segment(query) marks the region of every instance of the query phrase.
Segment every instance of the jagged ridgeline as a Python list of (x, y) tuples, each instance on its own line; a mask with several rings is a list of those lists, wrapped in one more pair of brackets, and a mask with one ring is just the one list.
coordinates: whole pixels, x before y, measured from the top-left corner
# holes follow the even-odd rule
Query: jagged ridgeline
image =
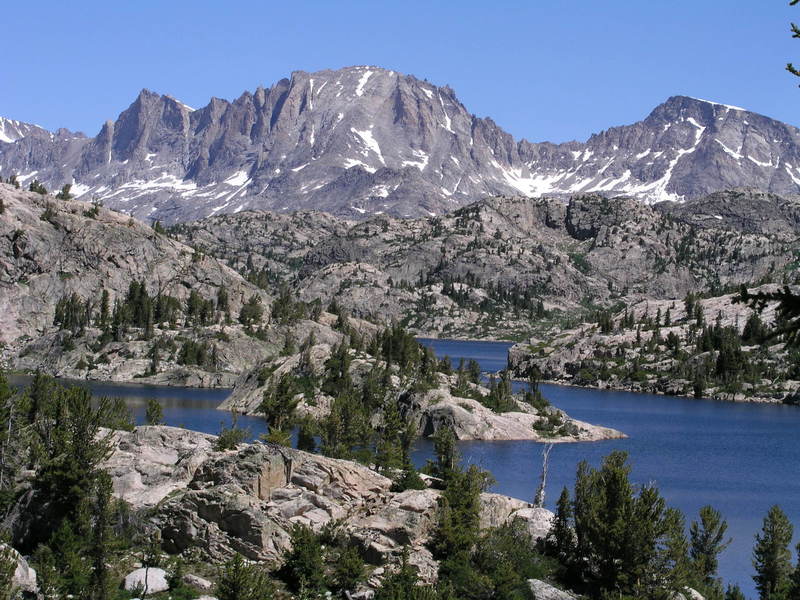
[(178, 239), (226, 262), (249, 280), (273, 293), (287, 285), (306, 301), (320, 299), (325, 306), (333, 300), (355, 316), (386, 322), (395, 320), (424, 335), (464, 338), (524, 339), (543, 328), (571, 326), (583, 319), (592, 320), (597, 308), (619, 306), (646, 298), (682, 300), (688, 292), (717, 295), (738, 289), (739, 284), (794, 283), (800, 206), (797, 200), (750, 190), (733, 190), (682, 204), (644, 205), (632, 198), (579, 195), (569, 199), (506, 197), (485, 199), (442, 216), (408, 220), (382, 216), (356, 223), (317, 213), (280, 214), (260, 212), (223, 215), (173, 227), (170, 232)]
[(72, 193), (86, 200), (95, 198), (142, 219), (179, 223), (212, 215), (256, 209), (286, 211), (314, 209), (354, 219), (386, 214), (398, 217), (418, 217), (445, 213), (489, 195), (527, 195), (586, 193), (626, 194), (648, 202), (694, 199), (721, 190), (744, 185), (779, 194), (796, 194), (800, 188), (800, 132), (794, 127), (737, 107), (681, 96), (670, 97), (640, 122), (605, 130), (582, 142), (553, 143), (516, 140), (491, 120), (471, 114), (452, 89), (378, 67), (363, 66), (309, 73), (299, 71), (267, 88), (259, 88), (232, 101), (215, 98), (196, 110), (169, 96), (145, 90), (115, 120), (99, 121), (94, 138), (62, 129), (54, 132), (0, 117), (0, 172), (6, 178), (15, 172), (26, 187), (35, 179), (50, 190), (73, 183)]

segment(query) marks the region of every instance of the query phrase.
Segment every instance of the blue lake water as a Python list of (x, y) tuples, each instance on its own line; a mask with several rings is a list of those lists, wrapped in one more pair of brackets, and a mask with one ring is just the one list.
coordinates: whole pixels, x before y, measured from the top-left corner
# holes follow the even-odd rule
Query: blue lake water
[[(627, 433), (628, 439), (556, 445), (551, 453), (546, 503), (551, 509), (564, 485), (572, 489), (577, 464), (583, 459), (596, 466), (614, 448), (629, 452), (633, 481), (641, 483), (655, 482), (669, 503), (683, 511), (688, 522), (695, 518), (700, 507), (710, 503), (726, 517), (733, 542), (720, 559), (720, 574), (726, 582), (739, 583), (748, 596), (755, 597), (752, 579), (751, 555), (753, 540), (770, 505), (778, 503), (800, 531), (800, 408), (777, 405), (740, 404), (643, 394), (542, 385), (541, 389), (550, 402), (578, 419), (615, 428)], [(125, 397), (138, 423), (143, 423), (147, 398), (156, 397), (163, 405), (166, 424), (217, 434), (223, 424), (230, 427), (231, 415), (215, 409), (230, 391), (120, 384), (88, 383), (95, 396)], [(492, 472), (496, 480), (493, 491), (528, 500), (533, 499), (540, 472), (542, 443), (506, 442), (461, 442), (461, 451), (465, 461), (476, 464)], [(462, 342), (447, 340), (420, 340), (434, 349), (438, 356), (449, 355), (456, 366), (460, 357), (476, 359), (487, 372), (505, 368), (508, 342)], [(266, 431), (266, 423), (258, 417), (239, 417), (238, 424), (249, 429), (254, 438)], [(433, 455), (430, 441), (419, 440), (414, 458), (419, 466)], [(14, 376), (11, 381), (23, 385), (30, 378)]]
[[(540, 389), (549, 401), (575, 418), (621, 430), (630, 437), (620, 440), (556, 445), (551, 453), (546, 503), (552, 509), (563, 485), (573, 488), (576, 466), (582, 459), (597, 467), (605, 455), (616, 449), (628, 451), (632, 467), (632, 480), (639, 483), (655, 482), (670, 505), (682, 509), (689, 522), (696, 518), (700, 507), (708, 503), (720, 510), (728, 521), (732, 545), (721, 555), (719, 572), (726, 582), (738, 583), (749, 597), (755, 597), (751, 561), (753, 540), (769, 507), (778, 503), (800, 531), (800, 409), (788, 406), (725, 402), (623, 392), (596, 390), (543, 384)], [(466, 442), (461, 447), (465, 460), (490, 470), (497, 481), (495, 491), (525, 499), (531, 499), (538, 484), (542, 445), (529, 442)], [(420, 340), (432, 347), (438, 356), (450, 355), (456, 365), (459, 356), (474, 357), (487, 371), (505, 367), (507, 350), (512, 344), (485, 342), (474, 343), (445, 340)]]

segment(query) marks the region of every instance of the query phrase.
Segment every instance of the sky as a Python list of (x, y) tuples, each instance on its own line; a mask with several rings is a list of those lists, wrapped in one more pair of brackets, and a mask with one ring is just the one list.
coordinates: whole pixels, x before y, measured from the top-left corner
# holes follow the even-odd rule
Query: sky
[(311, 71), (355, 65), (375, 65), (413, 75), (439, 85), (449, 84), (470, 113), (490, 118), (515, 137), (536, 141), (582, 140), (608, 127), (636, 122), (671, 95), (687, 95), (738, 106), (799, 126), (800, 81), (783, 70), (787, 61), (800, 62), (800, 40), (791, 39), (788, 23), (800, 20), (800, 7), (789, 7), (788, 0), (532, 0), (360, 2), (352, 1), (140, 1), (76, 0), (72, 2), (28, 2), (21, 13), (3, 27), (0, 116), (35, 123), (52, 130), (62, 127), (95, 135), (104, 121), (117, 118), (143, 88), (172, 96), (194, 107), (204, 106), (212, 96), (232, 99), (260, 85), (267, 87), (296, 70)]

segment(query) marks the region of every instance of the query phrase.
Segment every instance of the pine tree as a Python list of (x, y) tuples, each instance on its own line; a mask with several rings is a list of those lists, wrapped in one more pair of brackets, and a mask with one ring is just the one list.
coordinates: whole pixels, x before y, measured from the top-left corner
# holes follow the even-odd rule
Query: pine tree
[(16, 600), (19, 596), (19, 591), (14, 584), (13, 579), (17, 564), (16, 557), (12, 550), (9, 546), (5, 545), (0, 548), (0, 600)]
[(546, 539), (546, 544), (550, 553), (557, 558), (561, 564), (568, 564), (572, 560), (575, 547), (575, 535), (572, 527), (573, 513), (571, 498), (568, 489), (564, 486), (557, 502), (557, 507), (552, 527), (549, 532)]
[(761, 600), (775, 600), (788, 584), (789, 575), (791, 571), (791, 555), (788, 547), (791, 541), (793, 533), (793, 527), (779, 506), (773, 505), (763, 521), (761, 532), (756, 535), (753, 553), (753, 563), (756, 573), (753, 577)]
[(263, 568), (257, 565), (247, 565), (240, 554), (236, 554), (231, 560), (226, 563), (215, 591), (215, 595), (218, 600), (271, 600), (274, 596), (274, 585)]
[(291, 550), (287, 553), (285, 563), (282, 570), (284, 577), (291, 589), (297, 592), (317, 592), (322, 590), (324, 585), (322, 547), (318, 536), (307, 526), (300, 524), (295, 524), (290, 531), (291, 541)]
[(402, 420), (396, 403), (393, 399), (389, 399), (384, 403), (383, 412), (383, 426), (378, 439), (376, 449), (375, 464), (383, 471), (392, 471), (402, 468), (402, 462), (401, 435), (402, 429)]
[(149, 398), (147, 402), (146, 415), (146, 424), (152, 426), (159, 425), (163, 425), (164, 421), (163, 409), (159, 401), (154, 398)]
[(366, 572), (364, 561), (355, 545), (348, 545), (339, 552), (335, 565), (333, 576), (334, 587), (342, 593), (352, 591), (364, 579)]
[(718, 511), (709, 506), (704, 506), (699, 511), (700, 521), (693, 521), (690, 528), (690, 554), (695, 572), (707, 584), (711, 584), (717, 572), (719, 554), (726, 549), (731, 542), (731, 539), (725, 540), (725, 533), (727, 529), (727, 523)]
[(795, 547), (797, 556), (798, 556), (797, 563), (789, 578), (789, 585), (786, 600), (800, 600), (800, 543)]
[(29, 191), (32, 192), (38, 193), (41, 195), (46, 195), (48, 192), (44, 185), (39, 182), (38, 179), (34, 179), (29, 185)]
[(60, 192), (56, 195), (56, 199), (63, 200), (69, 200), (73, 198), (70, 192), (71, 188), (71, 184), (64, 184)]
[(451, 427), (442, 427), (433, 435), (436, 458), (436, 463), (429, 463), (427, 468), (430, 474), (441, 479), (444, 486), (446, 487), (450, 478), (457, 469), (460, 459), (457, 447), (457, 441), (454, 433)]
[(90, 578), (90, 594), (91, 600), (108, 600), (113, 597), (111, 577), (108, 566), (112, 536), (111, 523), (112, 482), (109, 475), (103, 471), (97, 479), (95, 492), (96, 496), (94, 508), (95, 519), (92, 530), (92, 537), (89, 552), (92, 562), (92, 570)]
[(747, 600), (746, 597), (737, 584), (733, 585), (728, 585), (725, 592), (724, 600)]

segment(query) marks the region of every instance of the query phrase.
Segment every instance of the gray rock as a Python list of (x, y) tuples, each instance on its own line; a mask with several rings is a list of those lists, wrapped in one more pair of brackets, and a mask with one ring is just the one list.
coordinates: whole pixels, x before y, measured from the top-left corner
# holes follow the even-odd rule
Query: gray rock
[[(180, 240), (209, 249), (232, 264), (266, 269), (296, 283), (296, 292), (306, 301), (319, 300), (325, 307), (334, 299), (354, 316), (385, 323), (406, 321), (413, 331), (428, 337), (514, 339), (542, 324), (527, 311), (499, 298), (498, 289), (513, 296), (527, 293), (533, 303), (540, 298), (545, 309), (582, 310), (583, 300), (610, 306), (621, 299), (681, 299), (689, 292), (707, 290), (711, 281), (727, 287), (751, 283), (787, 267), (794, 259), (797, 199), (737, 190), (680, 205), (650, 207), (630, 198), (606, 198), (597, 194), (579, 194), (566, 201), (550, 198), (497, 197), (485, 199), (440, 217), (411, 220), (381, 216), (359, 224), (305, 212), (299, 214), (243, 213), (213, 217), (181, 228)], [(496, 309), (490, 319), (483, 302), (490, 302)], [(689, 218), (694, 208), (710, 218)], [(701, 227), (696, 221), (710, 220), (718, 225)], [(444, 275), (455, 282), (445, 290)]]
[(33, 594), (38, 593), (37, 575), (36, 571), (31, 567), (23, 556), (13, 548), (6, 544), (0, 544), (0, 552), (8, 555), (17, 563), (12, 578), (12, 586), (20, 590)]
[(145, 590), (146, 595), (151, 595), (156, 593), (168, 591), (169, 587), (167, 580), (167, 573), (162, 569), (155, 567), (143, 568), (135, 569), (124, 578), (124, 589), (128, 591), (138, 591)]
[(196, 471), (209, 456), (216, 437), (180, 428), (163, 426), (139, 426), (133, 432), (113, 431), (114, 452), (102, 466), (111, 475), (114, 494), (136, 508), (155, 506), (170, 494), (187, 486), (194, 477)]
[(576, 600), (576, 596), (562, 590), (560, 590), (540, 580), (532, 579), (527, 581), (535, 600)]
[(213, 588), (214, 584), (208, 580), (193, 574), (186, 574), (183, 578), (184, 582), (189, 585), (202, 590), (209, 590)]
[[(141, 333), (134, 329), (117, 342), (100, 343), (101, 331), (90, 323), (82, 336), (54, 328), (55, 307), (61, 298), (75, 294), (83, 302), (90, 302), (98, 313), (102, 289), (108, 290), (110, 306), (125, 297), (132, 281), (143, 281), (149, 295), (169, 294), (185, 306), (192, 291), (214, 301), (222, 288), (228, 293), (230, 314), (235, 318), (244, 303), (253, 295), (262, 299), (268, 321), (270, 297), (219, 260), (205, 256), (124, 215), (100, 207), (95, 215), (90, 203), (56, 200), (0, 183), (0, 198), (5, 208), (0, 217), (0, 239), (7, 241), (0, 248), (0, 357), (10, 362), (11, 367), (24, 370), (40, 369), (50, 374), (77, 379), (89, 378), (122, 381), (137, 379), (149, 368), (152, 342), (141, 340)], [(217, 350), (217, 367), (209, 370), (181, 365), (164, 350), (159, 374), (138, 381), (209, 386), (231, 384), (243, 369), (280, 351), (277, 342), (263, 342), (246, 335), (241, 325), (212, 325), (197, 333), (182, 317), (174, 329), (157, 323), (153, 335), (179, 344), (178, 335), (214, 346)], [(92, 363), (94, 368), (78, 368), (79, 362)]]

